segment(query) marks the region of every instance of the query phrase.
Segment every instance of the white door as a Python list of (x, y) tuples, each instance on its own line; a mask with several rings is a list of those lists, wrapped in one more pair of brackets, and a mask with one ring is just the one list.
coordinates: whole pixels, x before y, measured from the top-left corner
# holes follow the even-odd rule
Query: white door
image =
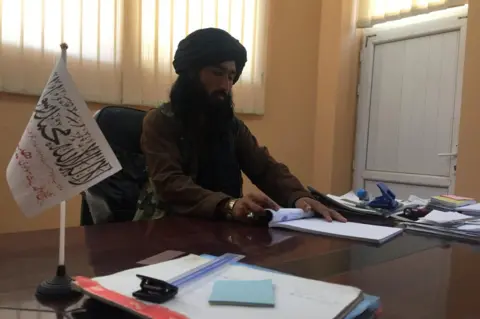
[(466, 18), (451, 17), (432, 22), (422, 23), (369, 33), (365, 36), (361, 58), (361, 72), (358, 93), (357, 127), (354, 170), (354, 189), (363, 188), (374, 194), (380, 193), (375, 183), (384, 182), (402, 200), (413, 194), (425, 198), (439, 194), (452, 193), (454, 189), (458, 131), (462, 86), (466, 23)]

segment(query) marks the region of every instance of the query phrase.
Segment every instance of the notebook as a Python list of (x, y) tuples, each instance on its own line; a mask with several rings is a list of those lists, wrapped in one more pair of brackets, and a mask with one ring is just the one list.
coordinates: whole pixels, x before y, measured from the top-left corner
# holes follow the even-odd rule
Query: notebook
[(471, 198), (463, 197), (452, 195), (443, 195), (439, 196), (433, 196), (430, 201), (432, 205), (438, 205), (442, 206), (446, 208), (451, 208), (453, 209), (469, 205), (475, 204), (476, 202), (475, 200)]
[[(306, 213), (302, 218), (294, 218), (300, 216), (299, 212), (288, 217), (290, 209), (287, 211), (280, 209), (279, 211), (271, 213), (274, 216), (269, 224), (269, 227), (274, 228), (283, 228), (303, 232), (321, 235), (364, 241), (372, 243), (381, 244), (389, 240), (402, 233), (402, 229), (398, 228), (349, 222), (344, 223), (335, 221), (329, 222), (323, 219), (312, 217)], [(275, 214), (279, 214), (280, 218), (275, 218)]]

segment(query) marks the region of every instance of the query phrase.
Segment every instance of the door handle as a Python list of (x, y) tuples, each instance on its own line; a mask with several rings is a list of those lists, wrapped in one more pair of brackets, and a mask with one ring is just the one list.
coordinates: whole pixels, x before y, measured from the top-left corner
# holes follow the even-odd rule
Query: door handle
[(443, 157), (447, 156), (451, 157), (455, 157), (457, 156), (457, 152), (453, 152), (451, 153), (440, 153), (437, 155)]

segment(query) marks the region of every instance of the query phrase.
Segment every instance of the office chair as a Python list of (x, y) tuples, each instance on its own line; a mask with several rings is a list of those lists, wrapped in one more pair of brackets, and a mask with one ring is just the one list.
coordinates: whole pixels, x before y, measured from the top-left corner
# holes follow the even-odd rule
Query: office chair
[(81, 221), (81, 226), (110, 222), (131, 221), (135, 215), (138, 197), (148, 178), (144, 156), (141, 150), (140, 141), (145, 111), (123, 106), (106, 106), (94, 115), (95, 119), (106, 139), (122, 166), (122, 170), (93, 186), (82, 194)]

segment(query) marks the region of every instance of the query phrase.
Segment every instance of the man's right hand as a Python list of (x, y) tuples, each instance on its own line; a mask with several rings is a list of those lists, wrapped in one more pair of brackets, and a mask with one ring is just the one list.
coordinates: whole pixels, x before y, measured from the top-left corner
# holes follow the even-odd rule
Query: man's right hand
[(265, 209), (271, 209), (276, 210), (281, 209), (279, 205), (267, 196), (261, 193), (250, 193), (237, 200), (233, 208), (233, 215), (235, 220), (247, 222), (249, 221), (248, 215), (251, 213), (260, 215), (264, 214)]

